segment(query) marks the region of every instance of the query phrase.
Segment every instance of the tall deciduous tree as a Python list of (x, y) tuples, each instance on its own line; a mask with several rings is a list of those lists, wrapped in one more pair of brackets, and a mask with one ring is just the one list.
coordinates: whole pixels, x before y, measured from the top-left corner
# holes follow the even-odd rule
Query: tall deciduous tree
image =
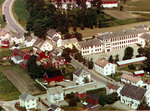
[(111, 55), (108, 60), (111, 64), (112, 63), (114, 62), (113, 56)]
[(127, 47), (124, 52), (124, 55), (123, 60), (131, 59), (132, 58), (134, 49), (131, 47)]

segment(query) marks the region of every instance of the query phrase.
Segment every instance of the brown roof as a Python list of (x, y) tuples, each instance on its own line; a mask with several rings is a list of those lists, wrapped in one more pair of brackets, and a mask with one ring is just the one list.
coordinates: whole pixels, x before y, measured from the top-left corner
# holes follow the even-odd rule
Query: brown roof
[(150, 79), (149, 79), (145, 82), (148, 84), (150, 84)]
[(14, 53), (22, 57), (27, 53), (20, 50), (15, 48), (16, 49), (12, 50), (12, 53)]
[(37, 48), (39, 48), (44, 44), (45, 40), (39, 38), (34, 42), (33, 46)]
[(140, 101), (142, 100), (147, 90), (147, 89), (140, 87), (132, 85), (127, 84), (126, 83), (120, 92), (121, 95), (124, 96), (134, 99)]
[(110, 62), (102, 58), (98, 58), (95, 63), (96, 64), (104, 68), (106, 65), (110, 63)]
[(141, 78), (134, 77), (127, 74), (123, 74), (121, 77), (122, 78), (133, 82), (136, 83), (141, 80), (139, 79)]
[(108, 87), (110, 89), (118, 90), (120, 86), (115, 85), (111, 83), (108, 83), (106, 87)]
[(47, 32), (47, 34), (50, 38), (51, 37), (56, 33), (56, 30), (52, 29), (49, 29)]

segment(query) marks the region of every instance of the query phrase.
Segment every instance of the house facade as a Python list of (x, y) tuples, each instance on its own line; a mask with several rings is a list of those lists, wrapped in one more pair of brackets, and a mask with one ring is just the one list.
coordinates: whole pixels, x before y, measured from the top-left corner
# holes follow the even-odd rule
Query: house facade
[(94, 64), (94, 70), (101, 74), (105, 75), (109, 75), (113, 73), (115, 73), (115, 65), (111, 63), (104, 59), (100, 58), (98, 58)]
[(86, 102), (89, 103), (94, 104), (92, 105), (96, 105), (100, 103), (98, 101), (99, 98), (100, 97), (94, 94), (90, 93), (88, 94), (87, 95)]
[(118, 7), (118, 0), (101, 0), (102, 3), (101, 4), (102, 7), (105, 8), (111, 8)]
[(147, 33), (150, 31), (143, 29), (129, 29), (131, 30), (126, 30), (119, 32), (112, 33), (100, 35), (100, 36), (96, 38), (98, 39), (104, 44), (103, 46), (104, 52), (108, 52), (113, 50), (125, 48), (129, 46), (131, 46), (142, 42), (142, 43), (144, 42), (139, 40), (141, 39), (139, 39), (141, 35), (145, 34), (143, 33)]
[(47, 91), (47, 100), (51, 103), (57, 103), (63, 101), (64, 99), (63, 91), (62, 86), (58, 86), (56, 87), (48, 88)]
[(38, 102), (37, 99), (28, 93), (24, 92), (26, 93), (23, 93), (23, 94), (19, 96), (20, 106), (24, 107), (28, 110), (34, 108), (35, 110), (38, 106)]
[(78, 44), (78, 40), (75, 38), (69, 38), (71, 39), (66, 39), (62, 40), (62, 45), (64, 48), (68, 48), (72, 49), (73, 48), (73, 44), (77, 49)]
[(120, 99), (121, 103), (122, 103), (130, 107), (130, 108), (137, 109), (138, 107), (138, 106), (143, 99), (147, 91), (147, 89), (133, 85), (127, 84), (125, 84), (120, 92)]
[(24, 43), (25, 38), (24, 37), (23, 35), (19, 34), (12, 34), (11, 32), (11, 39), (10, 37), (11, 44), (16, 43), (14, 44)]
[(48, 73), (44, 73), (44, 82), (49, 84), (54, 83), (60, 82), (63, 81), (63, 76), (60, 70), (56, 70)]
[(144, 70), (140, 70), (138, 71), (134, 71), (133, 74), (135, 76), (144, 76), (145, 74)]
[(78, 68), (74, 70), (73, 73), (73, 81), (78, 84), (84, 84), (85, 83), (84, 80), (86, 77), (90, 83), (91, 79), (91, 74), (88, 72), (80, 68)]
[(78, 43), (78, 50), (80, 51), (82, 55), (87, 55), (97, 53), (103, 52), (103, 47), (101, 42), (99, 41), (101, 40), (95, 39), (93, 40), (83, 41)]
[(123, 84), (127, 84), (125, 83), (129, 84), (142, 87), (144, 85), (142, 80), (140, 78), (134, 77), (130, 75), (126, 74), (123, 74), (121, 77), (121, 83)]
[(36, 39), (31, 36), (27, 36), (25, 39), (24, 43), (26, 47), (30, 47), (33, 46), (33, 45), (36, 40)]

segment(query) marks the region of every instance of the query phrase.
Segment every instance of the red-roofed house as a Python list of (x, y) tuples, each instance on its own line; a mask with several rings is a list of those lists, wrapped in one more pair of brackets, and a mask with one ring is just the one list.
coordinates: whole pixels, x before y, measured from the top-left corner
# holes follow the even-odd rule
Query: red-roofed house
[(118, 0), (101, 0), (102, 4), (102, 7), (107, 8), (111, 8), (119, 6), (118, 5)]
[(106, 86), (106, 95), (110, 94), (114, 92), (117, 92), (120, 87), (120, 86), (115, 85), (111, 83), (108, 83)]
[(5, 40), (1, 40), (1, 48), (9, 48), (9, 45), (10, 43), (8, 39), (3, 39)]
[(123, 74), (121, 77), (121, 83), (124, 84), (126, 83), (137, 86), (143, 86), (144, 85), (142, 80), (140, 78), (134, 77), (130, 75), (126, 74)]
[(98, 58), (94, 64), (94, 67), (95, 71), (96, 71), (101, 74), (105, 75), (109, 75), (113, 73), (115, 73), (115, 65), (104, 59), (100, 58), (99, 59)]

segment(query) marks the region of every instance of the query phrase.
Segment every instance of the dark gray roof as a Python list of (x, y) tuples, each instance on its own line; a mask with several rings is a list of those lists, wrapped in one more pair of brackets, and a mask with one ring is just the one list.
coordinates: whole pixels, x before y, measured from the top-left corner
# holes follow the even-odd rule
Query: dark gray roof
[(22, 60), (23, 58), (20, 56), (16, 56), (14, 57), (18, 62), (18, 60)]
[(86, 96), (94, 100), (98, 100), (99, 98), (100, 97), (94, 94), (90, 93)]
[(149, 26), (145, 24), (143, 24), (141, 25), (140, 25), (133, 27), (138, 29), (139, 28), (147, 28)]
[(79, 42), (80, 47), (86, 47), (93, 46), (97, 46), (101, 45), (101, 43), (99, 39), (92, 39), (94, 40), (82, 41), (84, 42)]
[(135, 85), (125, 84), (121, 91), (120, 92), (121, 95), (124, 96), (131, 98), (136, 100), (141, 101), (145, 94), (147, 90), (147, 89), (141, 87), (133, 86)]
[(49, 29), (47, 32), (47, 34), (50, 38), (51, 37), (57, 32), (53, 29)]
[(53, 37), (53, 41), (57, 42), (59, 39), (59, 37)]
[(74, 70), (73, 73), (74, 74), (79, 77), (79, 76), (84, 75), (88, 75), (90, 74), (86, 71), (80, 68), (78, 68)]
[(32, 36), (28, 36), (24, 39), (29, 42), (32, 40)]
[(50, 108), (53, 110), (55, 110), (59, 107), (57, 105), (53, 104), (51, 104)]
[(27, 92), (23, 93), (21, 96), (20, 94), (20, 99), (24, 101), (33, 99), (34, 97), (28, 93)]
[(118, 32), (107, 34), (102, 35), (98, 37), (97, 38), (101, 40), (111, 39), (112, 38), (116, 38), (123, 37), (129, 35), (138, 34), (148, 32), (150, 31), (143, 29), (131, 29), (129, 30)]

